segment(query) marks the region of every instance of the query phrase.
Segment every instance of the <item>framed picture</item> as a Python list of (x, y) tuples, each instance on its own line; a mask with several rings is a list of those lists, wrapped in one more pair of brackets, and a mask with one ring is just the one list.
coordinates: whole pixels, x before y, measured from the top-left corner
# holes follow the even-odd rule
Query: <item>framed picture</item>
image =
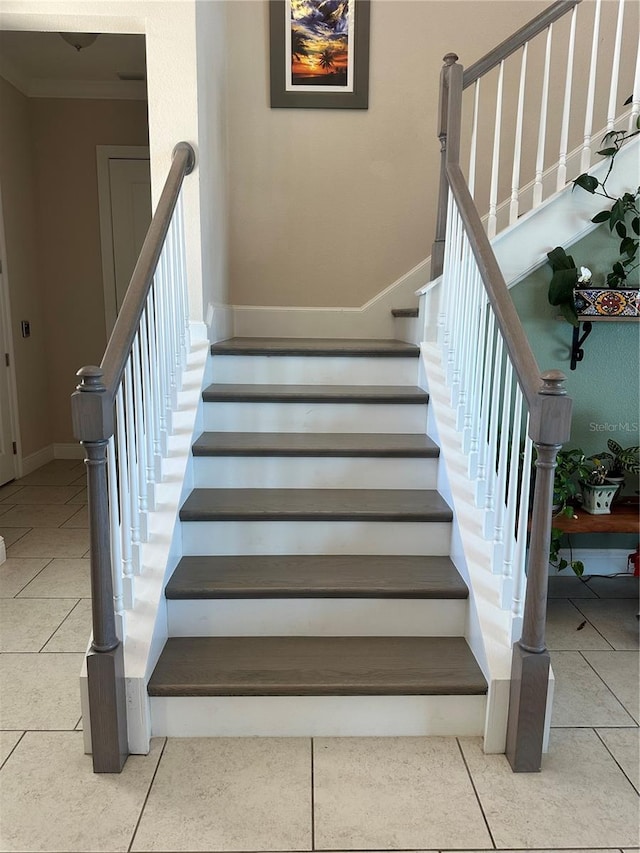
[(370, 0), (270, 0), (270, 40), (271, 108), (325, 108), (368, 109), (369, 28), (370, 12)]

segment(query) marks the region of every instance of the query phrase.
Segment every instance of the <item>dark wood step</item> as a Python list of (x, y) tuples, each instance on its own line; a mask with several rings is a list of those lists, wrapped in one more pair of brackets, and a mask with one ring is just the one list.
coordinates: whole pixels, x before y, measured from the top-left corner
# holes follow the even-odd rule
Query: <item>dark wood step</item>
[(411, 307), (409, 308), (397, 308), (391, 309), (392, 316), (395, 318), (417, 318), (419, 315), (419, 311), (418, 307)]
[(194, 442), (192, 451), (195, 456), (262, 456), (285, 457), (385, 457), (404, 458), (408, 457), (437, 458), (439, 454), (439, 447), (425, 435), (416, 434), (294, 433), (255, 433), (205, 432)]
[(233, 520), (256, 521), (362, 521), (447, 522), (452, 520), (452, 511), (436, 490), (348, 489), (202, 489), (193, 489), (180, 510), (180, 520), (185, 521), (229, 521)]
[(148, 692), (152, 696), (419, 695), (466, 695), (487, 693), (486, 682), (465, 640), (459, 637), (249, 637), (229, 638), (188, 637), (168, 639), (149, 683)]
[(357, 339), (284, 338), (236, 337), (210, 345), (213, 356), (236, 355), (306, 356), (334, 357), (339, 356), (362, 357), (407, 357), (418, 358), (419, 348), (414, 345), (395, 340)]
[(188, 556), (181, 559), (166, 587), (165, 594), (168, 599), (274, 598), (388, 598), (463, 599), (468, 597), (467, 587), (449, 558), (432, 556), (302, 555), (262, 555), (258, 556)]
[(424, 404), (428, 402), (428, 394), (416, 386), (319, 385), (265, 385), (216, 383), (208, 386), (203, 392), (203, 401), (208, 402), (270, 402), (293, 403), (371, 403)]

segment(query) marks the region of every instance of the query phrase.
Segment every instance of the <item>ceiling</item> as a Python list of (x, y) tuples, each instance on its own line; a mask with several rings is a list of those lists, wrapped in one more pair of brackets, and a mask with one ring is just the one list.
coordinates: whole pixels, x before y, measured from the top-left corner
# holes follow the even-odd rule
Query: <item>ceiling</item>
[[(100, 34), (93, 44), (79, 51), (63, 40), (58, 32), (35, 32), (1, 30), (0, 35), (0, 75), (29, 97), (65, 97), (146, 99), (146, 82), (145, 37), (138, 34)], [(131, 79), (123, 80), (119, 74)]]

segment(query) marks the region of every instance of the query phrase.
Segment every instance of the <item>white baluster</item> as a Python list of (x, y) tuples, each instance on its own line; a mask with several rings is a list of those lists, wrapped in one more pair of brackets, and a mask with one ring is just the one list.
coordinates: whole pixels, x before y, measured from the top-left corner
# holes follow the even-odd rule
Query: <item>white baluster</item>
[(140, 573), (141, 564), (140, 541), (140, 523), (138, 481), (138, 470), (136, 420), (133, 402), (132, 359), (130, 354), (126, 364), (123, 384), (126, 416), (126, 439), (130, 504), (130, 529), (133, 571), (136, 575)]
[(462, 280), (463, 288), (459, 308), (462, 314), (461, 325), (459, 364), (457, 375), (457, 392), (454, 399), (452, 395), (452, 405), (457, 406), (456, 429), (462, 431), (464, 424), (464, 419), (467, 402), (471, 333), (473, 318), (473, 282), (474, 260), (470, 244), (465, 232), (464, 233), (462, 267)]
[(610, 82), (610, 87), (607, 117), (607, 131), (613, 130), (615, 126), (615, 122), (617, 114), (617, 95), (619, 74), (624, 12), (625, 7), (624, 0), (619, 0), (617, 22), (615, 39), (615, 43), (612, 55), (612, 66)]
[(527, 534), (529, 518), (529, 501), (531, 478), (532, 448), (532, 442), (529, 436), (529, 413), (527, 413), (525, 435), (526, 433), (520, 492), (517, 540), (514, 564), (514, 587), (512, 611), (513, 620), (521, 620), (523, 615), (526, 584), (526, 575), (525, 568), (526, 564)]
[(181, 301), (179, 291), (179, 270), (175, 212), (167, 236), (167, 260), (170, 273), (168, 294), (169, 298), (171, 327), (171, 337), (172, 345), (171, 350), (172, 368), (175, 378), (176, 394), (172, 401), (173, 407), (177, 409), (177, 393), (181, 388), (182, 369), (180, 336), (181, 332), (181, 322), (180, 309)]
[(543, 181), (544, 155), (546, 136), (546, 130), (548, 106), (550, 67), (553, 25), (549, 24), (547, 34), (545, 60), (543, 75), (543, 82), (540, 114), (535, 177), (533, 192), (533, 208), (537, 207), (542, 202), (543, 194)]
[(451, 302), (452, 308), (449, 319), (450, 335), (450, 342), (445, 369), (446, 383), (450, 388), (452, 381), (454, 368), (457, 356), (458, 332), (460, 320), (459, 303), (461, 244), (461, 222), (457, 207), (454, 200), (454, 215), (452, 232), (452, 239), (451, 278), (450, 282), (451, 290)]
[(437, 343), (441, 350), (444, 359), (445, 347), (448, 341), (447, 336), (446, 320), (449, 315), (451, 294), (449, 284), (449, 279), (451, 267), (451, 243), (450, 238), (452, 226), (453, 210), (453, 201), (451, 193), (449, 191), (446, 220), (446, 235), (443, 259), (443, 266), (442, 279), (440, 287), (442, 291), (439, 306), (439, 311), (437, 325)]
[(137, 459), (138, 514), (140, 526), (140, 540), (144, 542), (148, 541), (147, 461), (146, 457), (147, 445), (147, 426), (145, 422), (145, 406), (143, 400), (143, 390), (140, 345), (141, 346), (139, 331), (133, 342), (132, 357), (133, 392), (135, 410), (136, 443)]
[(148, 509), (151, 511), (155, 510), (155, 484), (156, 480), (154, 462), (154, 386), (151, 380), (150, 357), (150, 337), (147, 317), (149, 309), (149, 299), (141, 317), (140, 338), (141, 343), (142, 395), (144, 410), (145, 436), (146, 486)]
[(501, 380), (504, 368), (504, 345), (502, 336), (498, 330), (496, 342), (491, 385), (491, 412), (489, 422), (489, 426), (487, 450), (487, 460), (485, 474), (486, 489), (485, 494), (484, 535), (486, 539), (491, 539), (493, 532), (495, 504), (497, 447), (499, 415), (502, 396)]
[(504, 61), (502, 61), (499, 67), (498, 82), (497, 87), (492, 164), (490, 190), (488, 224), (487, 222), (487, 234), (490, 239), (495, 236), (497, 228), (497, 204), (500, 154), (500, 143), (502, 112), (504, 65)]
[(480, 84), (480, 78), (478, 78), (474, 85), (474, 101), (472, 127), (470, 150), (469, 171), (468, 187), (472, 197), (474, 196), (477, 152), (477, 135), (479, 106)]
[(496, 332), (495, 316), (489, 304), (487, 308), (488, 316), (482, 382), (482, 392), (479, 398), (480, 402), (480, 420), (478, 434), (478, 447), (476, 459), (476, 470), (475, 477), (476, 481), (475, 498), (477, 507), (484, 507), (486, 498), (487, 462), (488, 445), (487, 440), (491, 407), (491, 383), (493, 355), (497, 337)]
[(122, 571), (122, 566), (120, 516), (117, 489), (116, 455), (114, 437), (110, 437), (107, 450), (108, 480), (108, 495), (110, 526), (110, 533), (112, 576), (114, 599), (114, 609), (116, 621), (116, 634), (122, 640), (125, 636), (125, 609), (131, 608), (133, 601), (125, 600)]
[(463, 437), (463, 452), (469, 453), (469, 476), (471, 480), (475, 479), (477, 467), (478, 438), (483, 362), (486, 343), (486, 318), (487, 300), (480, 274), (476, 266), (475, 274), (476, 280), (476, 293), (477, 331), (473, 346), (472, 381), (470, 395), (470, 406), (467, 407), (468, 421), (465, 425)]
[(117, 446), (117, 460), (118, 474), (117, 479), (119, 492), (121, 553), (124, 601), (129, 602), (129, 608), (133, 606), (134, 594), (133, 595), (134, 585), (130, 529), (131, 525), (128, 460), (126, 434), (126, 419), (122, 383), (118, 389), (116, 400)]
[(562, 124), (556, 189), (560, 190), (566, 185), (568, 140), (570, 113), (574, 56), (576, 23), (577, 19), (577, 6), (575, 6), (572, 11), (568, 50)]
[(517, 109), (516, 125), (514, 143), (514, 158), (512, 174), (512, 183), (509, 216), (509, 225), (517, 221), (519, 210), (520, 176), (524, 109), (528, 47), (528, 41), (523, 46), (521, 62)]
[(149, 363), (151, 395), (153, 409), (152, 413), (153, 435), (153, 458), (154, 482), (160, 482), (162, 478), (162, 458), (167, 455), (166, 441), (167, 437), (164, 426), (163, 409), (162, 403), (163, 399), (162, 367), (157, 345), (159, 320), (157, 312), (156, 293), (156, 284), (155, 279), (149, 291), (148, 302), (149, 348), (150, 359)]
[(513, 598), (513, 563), (516, 544), (516, 515), (520, 493), (518, 488), (521, 469), (520, 450), (522, 423), (522, 412), (523, 396), (520, 387), (516, 382), (509, 474), (508, 489), (504, 530), (504, 558), (502, 571), (503, 579), (502, 608), (508, 608)]
[(167, 330), (166, 326), (164, 290), (165, 274), (164, 264), (161, 257), (154, 280), (155, 290), (154, 294), (156, 314), (156, 335), (155, 339), (157, 360), (160, 378), (159, 393), (159, 405), (160, 439), (162, 456), (167, 457), (168, 437), (171, 431), (170, 389), (169, 366), (167, 362), (166, 349)]
[(640, 112), (640, 41), (639, 39), (636, 50), (636, 61), (634, 81), (632, 97), (631, 112), (628, 127), (628, 132), (636, 131), (636, 121)]
[(467, 292), (468, 256), (470, 249), (463, 226), (460, 230), (461, 243), (460, 248), (461, 252), (458, 269), (458, 278), (456, 291), (457, 297), (457, 303), (455, 315), (456, 329), (456, 336), (455, 349), (456, 359), (453, 366), (451, 381), (451, 404), (454, 409), (459, 403), (461, 374), (464, 355), (464, 348), (466, 334), (465, 329), (468, 318), (466, 306)]
[(505, 359), (503, 392), (501, 397), (502, 413), (498, 445), (496, 489), (493, 530), (493, 573), (502, 573), (504, 554), (504, 524), (508, 466), (511, 441), (510, 440), (511, 420), (513, 413), (512, 399), (514, 386), (513, 379), (513, 367), (509, 356)]
[(184, 327), (183, 344), (184, 351), (183, 358), (183, 365), (186, 367), (188, 352), (190, 347), (189, 314), (188, 282), (186, 258), (186, 247), (184, 221), (183, 197), (181, 192), (178, 201), (177, 209), (178, 213), (178, 232), (180, 252), (181, 286), (183, 323)]
[(590, 62), (590, 66), (585, 113), (585, 119), (581, 160), (581, 171), (584, 172), (588, 170), (591, 164), (591, 141), (593, 129), (593, 116), (594, 110), (598, 52), (599, 33), (601, 9), (601, 0), (596, 0), (594, 16), (594, 24)]

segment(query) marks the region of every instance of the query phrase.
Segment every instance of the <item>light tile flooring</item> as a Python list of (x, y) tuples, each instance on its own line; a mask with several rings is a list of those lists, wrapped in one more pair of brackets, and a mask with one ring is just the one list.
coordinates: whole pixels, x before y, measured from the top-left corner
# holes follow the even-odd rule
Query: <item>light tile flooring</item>
[(547, 637), (557, 678), (551, 747), (540, 774), (512, 774), (504, 756), (485, 756), (477, 738), (154, 739), (150, 755), (130, 757), (121, 776), (95, 776), (83, 751), (77, 677), (88, 636), (90, 618), (84, 473), (82, 463), (57, 461), (0, 490), (0, 534), (6, 538), (8, 560), (0, 569), (0, 789), (0, 849), (8, 851), (337, 851), (544, 850), (638, 851), (639, 734), (637, 580), (593, 578), (587, 585), (572, 577), (552, 579)]

